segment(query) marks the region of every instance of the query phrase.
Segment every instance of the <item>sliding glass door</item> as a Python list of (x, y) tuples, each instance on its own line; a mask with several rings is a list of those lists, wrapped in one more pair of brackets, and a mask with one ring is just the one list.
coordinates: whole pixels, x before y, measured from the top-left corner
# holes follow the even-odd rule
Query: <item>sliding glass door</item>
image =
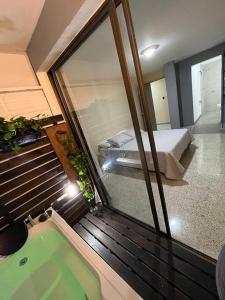
[[(148, 167), (149, 162), (144, 150), (143, 136), (149, 137), (150, 127), (146, 128), (142, 113), (139, 94), (140, 88), (140, 83), (136, 74), (133, 61), (131, 57), (127, 59), (128, 52), (124, 50), (123, 39), (120, 29), (114, 1), (108, 1), (95, 18), (74, 41), (60, 60), (51, 70), (51, 74), (56, 85), (69, 121), (76, 134), (80, 139), (84, 150), (88, 155), (96, 186), (105, 203), (109, 206), (155, 228), (157, 232), (165, 228), (164, 223), (160, 229)], [(120, 5), (118, 9), (123, 9)], [(150, 141), (154, 144), (154, 140)]]

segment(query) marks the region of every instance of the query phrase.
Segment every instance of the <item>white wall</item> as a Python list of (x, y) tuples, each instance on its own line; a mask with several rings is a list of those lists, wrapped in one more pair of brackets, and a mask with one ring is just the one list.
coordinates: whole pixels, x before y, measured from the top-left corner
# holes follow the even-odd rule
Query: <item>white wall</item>
[[(40, 74), (39, 79), (43, 86), (39, 84), (28, 58), (25, 53), (0, 53), (0, 116), (9, 119), (12, 117), (22, 115), (28, 117), (33, 117), (38, 114), (45, 114), (49, 116), (53, 114), (62, 114), (58, 104), (47, 77), (46, 73)], [(50, 111), (49, 103), (52, 109)], [(47, 96), (48, 102), (46, 99)]]
[(201, 65), (199, 64), (195, 64), (197, 65), (193, 65), (191, 69), (192, 77), (192, 88), (193, 106), (194, 118), (194, 122), (196, 122), (201, 115), (202, 111), (202, 104), (201, 85)]
[(206, 64), (201, 65), (202, 73), (202, 89), (203, 107), (203, 111), (204, 113), (218, 110), (218, 108), (217, 104), (221, 104), (221, 69), (222, 65), (221, 58), (217, 60)]
[(51, 108), (51, 112), (55, 115), (62, 114), (62, 112), (59, 104), (52, 86), (49, 80), (48, 76), (46, 72), (37, 72), (36, 74), (38, 78), (40, 84)]
[(157, 81), (155, 81), (150, 84), (151, 86), (152, 95), (155, 113), (156, 121), (157, 125), (158, 124), (170, 123), (169, 109), (168, 104), (168, 100), (166, 88), (165, 78), (164, 78)]
[(219, 109), (217, 105), (221, 103), (221, 80), (222, 60), (221, 56), (217, 56), (210, 59), (202, 62), (198, 64), (192, 66), (191, 70), (192, 74), (192, 90), (193, 104), (194, 122), (196, 122), (201, 115), (201, 114), (215, 111)]
[(101, 82), (81, 84), (71, 85), (68, 90), (70, 94), (74, 108), (76, 109), (82, 127), (85, 133), (85, 136), (95, 153), (98, 153), (98, 144), (102, 141), (110, 137), (120, 131), (124, 129), (132, 127), (132, 123), (125, 90), (123, 83), (120, 81), (104, 81), (106, 82)]
[(37, 86), (39, 84), (38, 83), (28, 58), (26, 54), (24, 53), (16, 54), (18, 53), (0, 53), (0, 89), (6, 88), (27, 87)]
[(95, 156), (98, 154), (98, 146), (101, 141), (111, 137), (115, 134), (124, 129), (132, 127), (132, 122), (125, 88), (122, 77), (121, 68), (115, 46), (110, 20), (106, 19), (69, 59), (60, 69), (61, 81), (68, 91), (73, 104), (70, 110), (76, 110), (87, 141)]

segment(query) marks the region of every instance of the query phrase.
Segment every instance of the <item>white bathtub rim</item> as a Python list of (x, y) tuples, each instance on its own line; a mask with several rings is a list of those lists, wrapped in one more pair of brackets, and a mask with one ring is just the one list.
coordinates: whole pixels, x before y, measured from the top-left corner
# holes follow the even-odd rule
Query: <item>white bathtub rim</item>
[(105, 300), (118, 300), (122, 299), (131, 300), (138, 300), (142, 299), (114, 270), (84, 241), (58, 214), (58, 213), (53, 210), (51, 218), (46, 222), (53, 222), (67, 238), (80, 254), (80, 255), (84, 257), (97, 273), (99, 277), (101, 284), (102, 294)]
[[(52, 216), (47, 220), (41, 223), (38, 221), (39, 217), (34, 220), (36, 225), (32, 226), (33, 227), (29, 226), (28, 240), (33, 239), (31, 238), (40, 233), (47, 228), (51, 227), (52, 225), (60, 230), (62, 233), (79, 253), (90, 265), (97, 274), (98, 274), (101, 285), (101, 291), (103, 296), (105, 300), (140, 300), (142, 299), (128, 284), (87, 244), (66, 222), (57, 212), (52, 209)], [(6, 258), (8, 256), (0, 256), (0, 262)]]

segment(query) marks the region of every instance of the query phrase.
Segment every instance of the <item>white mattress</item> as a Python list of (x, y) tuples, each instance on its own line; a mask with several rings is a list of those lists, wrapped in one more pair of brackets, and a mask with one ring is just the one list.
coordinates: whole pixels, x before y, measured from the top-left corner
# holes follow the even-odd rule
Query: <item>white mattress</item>
[[(181, 129), (172, 129), (168, 130), (154, 131), (154, 135), (156, 147), (157, 154), (159, 163), (160, 172), (164, 173), (167, 178), (172, 179), (181, 179), (185, 170), (179, 161), (183, 153), (188, 146), (191, 142), (193, 138), (189, 130), (185, 128)], [(101, 149), (101, 154), (110, 159), (116, 160), (118, 158), (125, 158), (116, 162), (119, 164), (124, 165), (132, 167), (137, 167), (141, 168), (141, 163), (137, 143), (135, 138), (119, 148), (115, 148)], [(142, 132), (143, 141), (147, 159), (148, 167), (150, 171), (154, 171), (154, 168), (149, 141), (148, 139), (147, 132)], [(131, 164), (133, 160), (134, 164)]]

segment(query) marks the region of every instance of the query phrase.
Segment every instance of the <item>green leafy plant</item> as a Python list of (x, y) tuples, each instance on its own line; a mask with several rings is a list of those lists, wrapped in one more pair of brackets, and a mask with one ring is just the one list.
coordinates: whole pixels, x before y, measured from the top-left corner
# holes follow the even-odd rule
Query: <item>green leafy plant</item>
[(83, 197), (89, 202), (94, 199), (94, 194), (91, 180), (90, 180), (88, 171), (86, 157), (84, 153), (80, 151), (76, 151), (78, 152), (75, 154), (74, 153), (69, 155), (69, 160), (71, 164), (76, 171), (78, 175), (80, 183), (79, 185), (81, 190), (83, 194)]
[(43, 120), (47, 117), (44, 115), (39, 114), (33, 118), (28, 119), (28, 118), (21, 116), (11, 118), (8, 122), (5, 118), (1, 117), (0, 118), (0, 151), (2, 151), (4, 146), (5, 146), (9, 147), (12, 151), (19, 152), (21, 148), (18, 143), (18, 140), (24, 136), (33, 133), (37, 134), (37, 135), (41, 133), (42, 126), (43, 124)]
[(70, 163), (75, 170), (79, 178), (79, 183), (80, 181), (79, 187), (83, 194), (83, 196), (89, 203), (91, 208), (92, 202), (94, 198), (94, 189), (93, 184), (90, 178), (90, 175), (88, 169), (88, 165), (86, 156), (83, 151), (80, 150), (76, 147), (72, 137), (66, 133), (63, 143), (65, 149), (68, 155), (68, 158)]

